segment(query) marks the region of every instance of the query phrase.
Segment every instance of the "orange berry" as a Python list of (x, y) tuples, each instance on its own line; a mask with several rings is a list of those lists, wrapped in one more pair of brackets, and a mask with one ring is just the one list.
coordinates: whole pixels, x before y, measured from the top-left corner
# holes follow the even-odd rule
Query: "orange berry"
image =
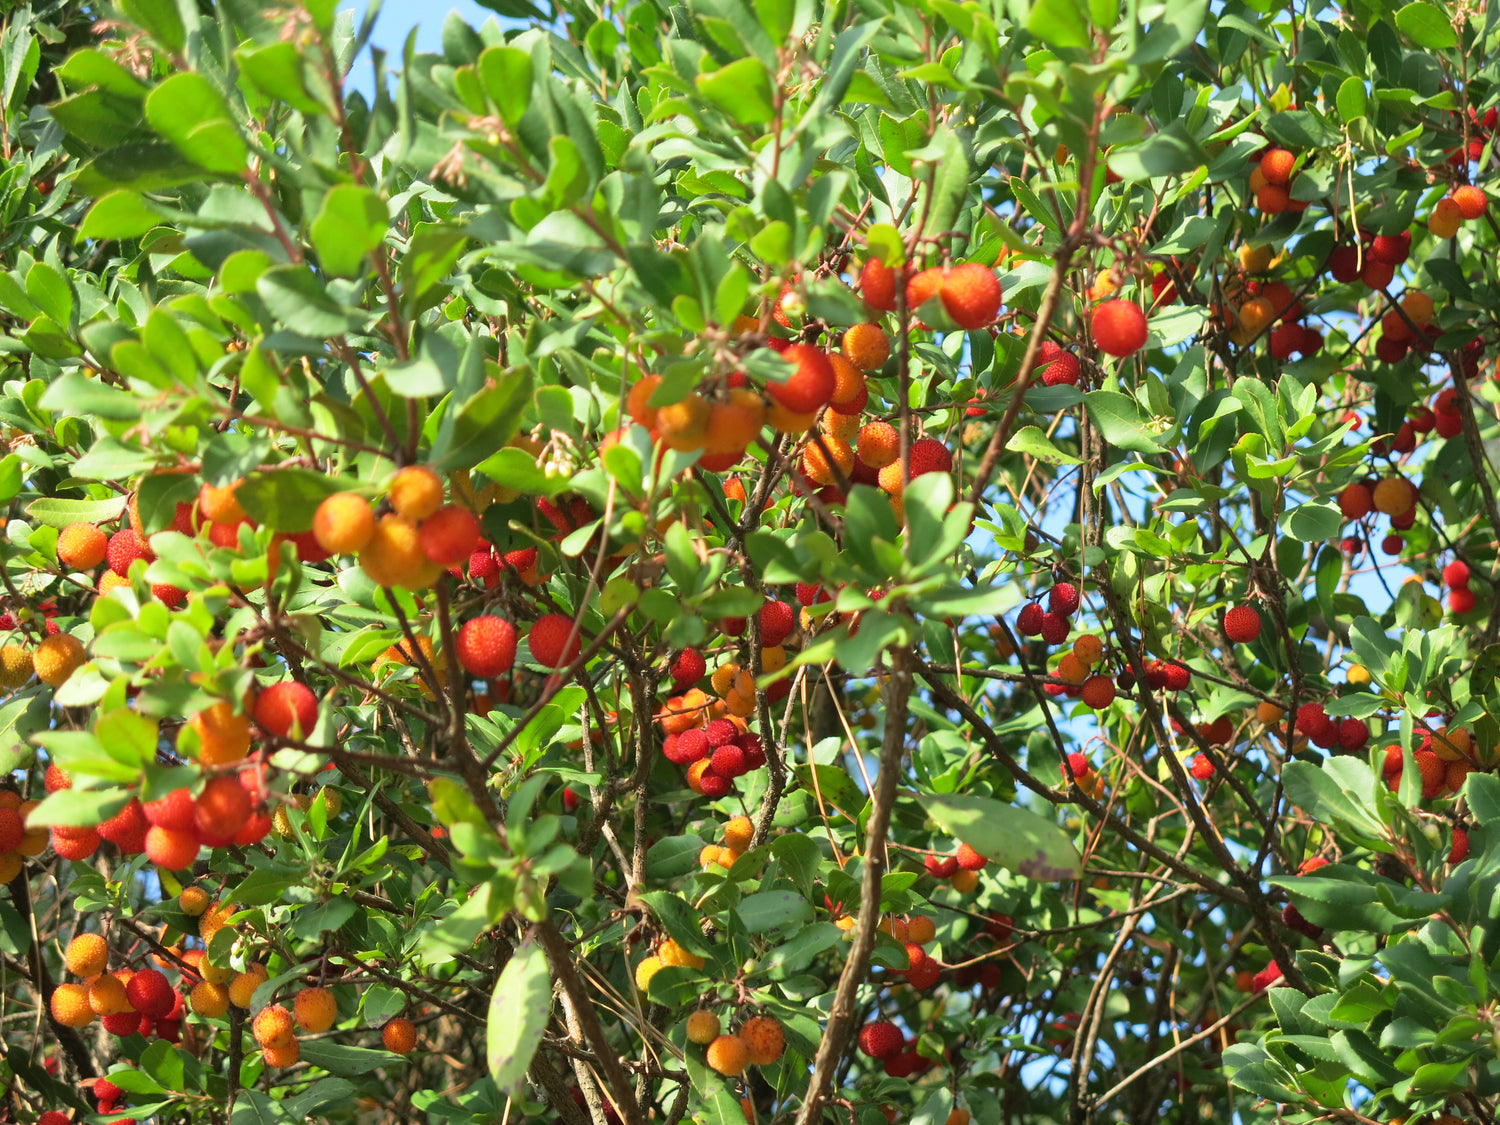
[(480, 525), (473, 513), (461, 506), (450, 505), (441, 508), (421, 523), (419, 530), (419, 540), (423, 551), (429, 561), (436, 565), (445, 567), (458, 565), (467, 561), (478, 547), (481, 539)]
[(198, 499), (198, 508), (203, 518), (214, 523), (237, 524), (249, 518), (243, 507), (239, 503), (236, 493), (241, 481), (237, 480), (226, 486), (217, 487), (205, 482), (201, 487)]
[(919, 312), (923, 304), (932, 299), (938, 297), (942, 288), (944, 271), (939, 267), (933, 267), (918, 272), (909, 279), (906, 290), (907, 306), (908, 312), (915, 317)]
[(83, 644), (69, 633), (58, 633), (44, 639), (33, 654), (33, 664), (37, 677), (44, 683), (55, 688), (64, 684), (87, 659)]
[(830, 400), (834, 406), (839, 407), (861, 403), (861, 396), (867, 395), (865, 373), (841, 353), (829, 353), (827, 359), (835, 374), (835, 381)]
[(1389, 477), (1378, 482), (1373, 489), (1373, 502), (1376, 510), (1388, 516), (1400, 516), (1414, 509), (1417, 501), (1416, 489), (1404, 477)]
[(949, 882), (953, 890), (961, 894), (971, 894), (977, 888), (979, 880), (978, 873), (973, 871), (960, 870), (950, 877)]
[(733, 817), (725, 826), (724, 831), (725, 844), (733, 850), (739, 852), (747, 850), (754, 834), (754, 825), (750, 818), (743, 816)]
[(249, 1009), (254, 994), (258, 987), (268, 979), (267, 971), (263, 965), (253, 962), (248, 971), (236, 975), (230, 983), (228, 992), (231, 1003), (242, 1009)]
[(264, 1047), (262, 1051), (263, 1058), (267, 1066), (274, 1068), (286, 1068), (294, 1065), (300, 1061), (300, 1044), (294, 1037), (287, 1045), (279, 1047)]
[(857, 368), (863, 371), (874, 371), (882, 367), (890, 356), (890, 340), (878, 325), (867, 323), (854, 325), (845, 332), (841, 341), (841, 352)]
[(1291, 203), (1289, 194), (1285, 188), (1275, 185), (1269, 185), (1260, 189), (1256, 194), (1256, 206), (1266, 214), (1278, 214), (1287, 210)]
[(1457, 187), (1450, 194), (1463, 219), (1472, 220), (1480, 218), (1487, 209), (1487, 198), (1485, 192), (1476, 185), (1465, 184)]
[(861, 426), (860, 416), (856, 414), (847, 414), (832, 410), (826, 410), (819, 420), (819, 432), (826, 436), (833, 437), (852, 446), (856, 439)]
[(661, 384), (662, 380), (659, 375), (646, 375), (634, 384), (627, 394), (625, 406), (626, 412), (635, 422), (648, 429), (657, 429), (657, 408), (649, 405), (649, 400)]
[(408, 1054), (416, 1045), (416, 1029), (410, 1020), (403, 1017), (396, 1017), (386, 1023), (382, 1030), (382, 1038), (385, 1048), (393, 1053)]
[(820, 485), (833, 485), (837, 483), (840, 473), (846, 480), (852, 471), (855, 457), (854, 451), (848, 444), (831, 437), (823, 438), (821, 445), (816, 441), (811, 441), (804, 447), (802, 461), (803, 471), (810, 480)]
[(432, 469), (423, 465), (411, 465), (399, 470), (390, 484), (389, 497), (392, 508), (396, 514), (408, 520), (419, 523), (432, 515), (442, 506), (444, 489), (441, 477)]
[(145, 842), (145, 854), (150, 861), (169, 870), (184, 870), (190, 867), (197, 858), (199, 845), (195, 835), (190, 831), (175, 830), (153, 825), (147, 830)]
[(919, 945), (925, 945), (934, 940), (936, 933), (936, 927), (934, 921), (929, 917), (918, 915), (909, 920), (907, 930), (909, 940)]
[(64, 959), (67, 970), (75, 976), (92, 977), (104, 972), (108, 961), (108, 945), (101, 935), (93, 933), (83, 933), (75, 937), (69, 944), (65, 952)]
[(682, 451), (689, 451), (703, 447), (703, 436), (709, 420), (710, 409), (706, 400), (697, 391), (691, 391), (681, 401), (663, 406), (656, 411), (656, 428), (669, 448)]
[(703, 447), (708, 454), (739, 454), (758, 437), (765, 421), (766, 407), (760, 396), (747, 388), (732, 388), (725, 401), (710, 405), (702, 434)]
[(373, 507), (367, 499), (353, 492), (343, 492), (324, 498), (315, 512), (312, 529), (315, 539), (323, 549), (334, 554), (356, 554), (369, 543), (375, 532), (376, 525)]
[(1240, 329), (1246, 336), (1254, 337), (1275, 319), (1275, 309), (1270, 301), (1263, 297), (1255, 297), (1239, 308), (1237, 315)]
[(1285, 187), (1290, 181), (1296, 160), (1295, 154), (1284, 149), (1276, 148), (1267, 152), (1262, 156), (1259, 167), (1262, 174), (1269, 185)]
[(837, 373), (827, 353), (811, 345), (795, 344), (782, 351), (782, 357), (794, 366), (792, 373), (784, 382), (767, 382), (767, 392), (775, 403), (796, 414), (814, 414), (832, 400), (838, 383)]
[(331, 990), (323, 987), (311, 987), (303, 990), (296, 995), (294, 1002), (294, 1012), (296, 1023), (305, 1031), (315, 1034), (329, 1030), (336, 1022), (338, 1013), (336, 998)]
[(744, 1043), (739, 1037), (730, 1035), (721, 1035), (710, 1043), (707, 1049), (707, 1062), (712, 1069), (724, 1076), (734, 1077), (743, 1073), (749, 1061), (749, 1053)]
[(219, 701), (193, 716), (188, 725), (194, 730), (199, 740), (198, 758), (201, 764), (209, 767), (225, 765), (248, 757), (250, 746), (250, 719), (248, 715), (234, 714), (233, 705), (226, 701)]
[(961, 328), (972, 331), (986, 327), (996, 321), (1002, 302), (1002, 293), (998, 277), (992, 269), (976, 261), (957, 265), (944, 272), (942, 287), (940, 293), (942, 304), (949, 317)]
[(1096, 664), (1104, 655), (1104, 642), (1097, 634), (1084, 634), (1075, 640), (1072, 651), (1077, 658), (1088, 665)]
[(737, 1036), (745, 1048), (749, 1063), (758, 1066), (767, 1066), (776, 1062), (783, 1053), (785, 1042), (783, 1029), (777, 1020), (769, 1016), (755, 1016), (744, 1022)]
[(866, 424), (858, 434), (857, 455), (867, 467), (878, 470), (893, 463), (899, 458), (899, 433), (894, 426), (887, 422), (877, 421)]
[(1278, 723), (1285, 715), (1284, 709), (1273, 703), (1266, 701), (1262, 701), (1257, 704), (1256, 712), (1258, 720), (1266, 726), (1272, 726)]
[(34, 671), (33, 654), (21, 645), (13, 643), (0, 646), (0, 685), (7, 689), (19, 688), (29, 681)]
[(266, 1007), (255, 1015), (252, 1025), (252, 1032), (257, 1042), (263, 1047), (287, 1047), (294, 1039), (293, 1015), (283, 1006), (278, 1004)]
[(800, 413), (793, 410), (779, 402), (774, 401), (767, 406), (766, 422), (779, 433), (793, 435), (803, 434), (814, 425), (817, 419), (817, 412)]
[(431, 582), (441, 570), (429, 561), (422, 548), (417, 524), (399, 514), (391, 513), (384, 516), (377, 524), (373, 535), (358, 555), (360, 565), (371, 580), (382, 586), (421, 589)]
[(119, 977), (108, 973), (101, 973), (87, 984), (87, 1001), (90, 1008), (95, 1014), (100, 1016), (120, 1014), (132, 1010), (126, 991), (125, 985)]
[(228, 991), (222, 984), (202, 980), (192, 988), (189, 999), (190, 1006), (195, 1013), (206, 1018), (216, 1018), (224, 1016), (228, 1009), (230, 1003)]
[(1429, 230), (1436, 238), (1445, 239), (1454, 237), (1460, 228), (1464, 218), (1462, 210), (1456, 201), (1451, 196), (1440, 199), (1434, 207), (1428, 221)]
[(80, 1028), (86, 1026), (93, 1021), (95, 1014), (89, 1003), (87, 986), (81, 984), (64, 983), (56, 986), (50, 1000), (50, 1010), (53, 1018), (60, 1024), (67, 1027)]
[(689, 1041), (699, 1045), (711, 1044), (721, 1033), (721, 1022), (719, 1017), (710, 1011), (699, 1009), (690, 1014), (686, 1021), (686, 1034)]
[(56, 546), (58, 559), (68, 567), (79, 570), (92, 570), (103, 562), (107, 554), (108, 536), (98, 527), (89, 523), (75, 523), (67, 526), (60, 532)]

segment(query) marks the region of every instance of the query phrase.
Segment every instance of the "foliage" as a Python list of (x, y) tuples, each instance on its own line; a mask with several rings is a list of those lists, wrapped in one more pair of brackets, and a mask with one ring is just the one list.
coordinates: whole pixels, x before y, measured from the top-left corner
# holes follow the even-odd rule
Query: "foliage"
[[(18, 1121), (51, 1109), (165, 1121), (796, 1121), (1380, 1120), (1452, 1112), (1492, 1121), (1500, 1085), (1493, 997), (1500, 840), (1494, 380), (1500, 230), (1481, 190), (1492, 180), (1500, 31), (1493, 8), (1371, 2), (1322, 7), (1093, 0), (693, 0), (692, 4), (490, 1), (498, 16), (477, 30), (450, 16), (438, 55), (370, 49), (375, 12), (355, 19), (328, 1), (16, 5), (0, 33), (0, 306), (4, 623), (0, 731), (17, 788), (0, 795), (0, 919), (7, 1098)], [(172, 1002), (152, 1013), (142, 985), (91, 1029), (106, 989), (77, 934), (104, 934), (112, 969), (165, 970)]]

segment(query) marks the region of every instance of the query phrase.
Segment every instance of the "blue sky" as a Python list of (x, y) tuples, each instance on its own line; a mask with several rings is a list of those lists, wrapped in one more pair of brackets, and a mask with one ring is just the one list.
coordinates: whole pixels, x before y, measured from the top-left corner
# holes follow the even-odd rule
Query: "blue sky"
[[(495, 13), (472, 0), (438, 0), (431, 2), (416, 0), (386, 0), (381, 8), (373, 38), (375, 45), (398, 55), (407, 34), (413, 26), (418, 27), (418, 50), (436, 52), (441, 50), (441, 28), (450, 10), (457, 10), (466, 21), (477, 28)], [(361, 18), (368, 5), (361, 2), (356, 9)]]

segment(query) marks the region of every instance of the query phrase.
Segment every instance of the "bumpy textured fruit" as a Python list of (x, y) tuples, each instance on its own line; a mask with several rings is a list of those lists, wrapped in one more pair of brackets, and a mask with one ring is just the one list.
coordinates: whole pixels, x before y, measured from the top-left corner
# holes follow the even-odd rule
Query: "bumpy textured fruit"
[(405, 467), (398, 471), (391, 483), (389, 497), (392, 509), (399, 515), (414, 522), (420, 522), (431, 516), (441, 507), (443, 499), (443, 483), (437, 473), (427, 466), (414, 465)]
[(345, 492), (329, 496), (321, 502), (314, 515), (312, 533), (320, 546), (333, 554), (354, 554), (364, 548), (374, 534), (376, 524), (374, 510), (369, 501), (356, 493)]
[(242, 760), (248, 755), (250, 747), (250, 719), (248, 715), (235, 713), (232, 704), (226, 701), (219, 701), (193, 716), (189, 723), (199, 739), (198, 761), (206, 766), (219, 766)]
[(388, 513), (378, 522), (370, 539), (358, 554), (360, 566), (372, 581), (384, 587), (400, 587), (414, 590), (424, 588), (441, 572), (441, 568), (429, 560), (422, 548), (418, 523), (397, 513)]
[(858, 285), (862, 299), (873, 308), (892, 313), (896, 307), (896, 272), (875, 257), (866, 261), (861, 268)]
[(321, 987), (311, 987), (303, 990), (296, 995), (294, 1002), (294, 1014), (296, 1022), (304, 1031), (316, 1034), (329, 1030), (337, 1020), (338, 1011), (336, 998), (331, 990)]
[(94, 1018), (95, 1014), (88, 1002), (88, 991), (86, 986), (73, 983), (64, 983), (56, 986), (50, 1001), (50, 1010), (53, 1018), (61, 1025), (76, 1028), (87, 1026)]
[(229, 986), (229, 995), (231, 1003), (242, 1009), (249, 1009), (254, 993), (258, 987), (269, 978), (264, 966), (257, 963), (251, 966), (249, 971), (235, 975)]
[(564, 667), (576, 659), (581, 650), (581, 636), (574, 631), (572, 618), (559, 614), (550, 614), (544, 616), (534, 623), (528, 635), (528, 643), (534, 659), (542, 666), (555, 669)]
[(1248, 644), (1257, 639), (1261, 632), (1262, 624), (1259, 612), (1252, 606), (1239, 604), (1226, 612), (1224, 620), (1224, 630), (1227, 637), (1234, 643)]
[(125, 983), (117, 976), (105, 973), (98, 976), (87, 984), (88, 1004), (94, 1013), (101, 1016), (108, 1016), (135, 1011), (129, 1002)]
[(746, 1046), (739, 1037), (731, 1035), (721, 1035), (709, 1044), (706, 1054), (708, 1065), (719, 1074), (729, 1077), (737, 1076), (743, 1073), (749, 1061), (749, 1054)]
[(255, 703), (254, 714), (256, 723), (275, 737), (292, 737), (297, 730), (304, 739), (310, 735), (317, 721), (317, 699), (309, 687), (297, 681), (287, 680), (272, 685), (260, 694)]
[(1290, 180), (1296, 159), (1294, 154), (1284, 149), (1276, 148), (1268, 151), (1262, 156), (1259, 167), (1262, 175), (1269, 184), (1284, 187)]
[(101, 934), (85, 933), (77, 936), (69, 944), (65, 952), (64, 959), (68, 971), (75, 976), (92, 977), (104, 971), (108, 961), (108, 946)]
[(971, 262), (955, 266), (945, 272), (940, 292), (941, 301), (950, 318), (964, 330), (975, 330), (992, 324), (998, 315), (1002, 300), (1001, 285), (993, 270), (978, 263)]
[(1456, 187), (1451, 194), (1451, 198), (1457, 207), (1463, 219), (1472, 220), (1480, 218), (1487, 209), (1487, 198), (1485, 192), (1477, 186), (1468, 184)]
[(690, 1014), (685, 1025), (686, 1035), (690, 1042), (700, 1045), (711, 1044), (721, 1033), (721, 1021), (717, 1014), (701, 1009)]
[(746, 1048), (749, 1063), (758, 1066), (769, 1066), (780, 1058), (785, 1046), (784, 1032), (779, 1022), (770, 1016), (756, 1016), (746, 1021), (740, 1029), (738, 1036)]
[(196, 801), (194, 828), (200, 840), (232, 839), (248, 818), (252, 810), (252, 799), (236, 776), (220, 775), (210, 779)]
[(885, 1060), (893, 1058), (904, 1050), (906, 1041), (904, 1035), (896, 1025), (887, 1021), (880, 1021), (865, 1025), (859, 1032), (858, 1041), (860, 1050), (871, 1058)]
[(151, 551), (144, 538), (131, 529), (127, 528), (118, 532), (110, 538), (107, 548), (107, 558), (111, 571), (123, 577), (128, 577), (131, 564), (138, 559), (150, 560), (153, 556)]
[(798, 414), (812, 414), (832, 400), (837, 382), (836, 373), (826, 354), (819, 349), (810, 345), (797, 344), (788, 347), (781, 356), (794, 365), (794, 371), (784, 383), (768, 382), (767, 392), (774, 402)]
[(86, 660), (86, 653), (82, 643), (69, 634), (59, 633), (43, 640), (33, 654), (33, 664), (37, 677), (44, 683), (52, 687), (58, 687), (65, 683)]
[(197, 838), (192, 832), (152, 826), (147, 830), (144, 843), (145, 854), (152, 863), (169, 870), (184, 870), (192, 866), (197, 857), (199, 846)]
[(736, 851), (742, 852), (748, 849), (754, 833), (754, 824), (748, 817), (742, 816), (733, 817), (724, 827), (724, 841), (727, 846)]
[(100, 528), (90, 523), (75, 523), (67, 526), (60, 532), (56, 547), (59, 560), (71, 568), (81, 570), (92, 570), (107, 558), (108, 538)]
[(34, 672), (33, 655), (20, 644), (10, 643), (0, 647), (0, 687), (7, 689), (19, 688), (29, 681)]
[(230, 1002), (227, 987), (204, 980), (194, 986), (189, 996), (189, 1005), (195, 1014), (208, 1018), (219, 1018), (227, 1012)]
[(385, 1024), (382, 1030), (382, 1038), (385, 1048), (393, 1053), (408, 1054), (416, 1045), (416, 1030), (411, 1021), (403, 1017), (396, 1017)]
[(191, 917), (200, 917), (207, 909), (210, 903), (210, 898), (208, 894), (203, 888), (196, 886), (189, 886), (184, 888), (178, 897), (178, 904), (183, 913)]
[(846, 330), (841, 341), (841, 352), (857, 368), (863, 371), (876, 371), (884, 365), (890, 354), (890, 342), (884, 331), (876, 324), (865, 323), (855, 325)]
[(1113, 299), (1096, 306), (1091, 315), (1091, 327), (1095, 342), (1102, 351), (1117, 357), (1125, 357), (1133, 354), (1145, 344), (1148, 332), (1146, 315), (1134, 302), (1122, 299)]
[(489, 679), (495, 678), (510, 670), (513, 665), (517, 649), (517, 635), (514, 626), (507, 620), (493, 615), (471, 619), (462, 626), (456, 639), (458, 662), (472, 675)]
[(176, 1004), (177, 997), (165, 975), (156, 969), (149, 968), (136, 972), (125, 985), (127, 998), (134, 1009), (148, 1018), (156, 1019), (168, 1016)]
[(272, 1005), (263, 1009), (253, 1018), (252, 1031), (257, 1042), (264, 1047), (284, 1047), (290, 1044), (294, 1038), (293, 1016), (283, 1005)]
[(896, 461), (899, 456), (899, 433), (895, 427), (889, 423), (881, 421), (869, 422), (860, 430), (857, 441), (857, 457), (869, 468), (878, 470)]
[(960, 843), (955, 855), (960, 869), (968, 871), (979, 871), (987, 864), (987, 859), (966, 843)]
[(419, 539), (424, 553), (432, 563), (445, 567), (457, 565), (469, 558), (480, 542), (481, 536), (479, 523), (472, 512), (460, 506), (450, 505), (440, 509), (422, 523), (419, 529)]

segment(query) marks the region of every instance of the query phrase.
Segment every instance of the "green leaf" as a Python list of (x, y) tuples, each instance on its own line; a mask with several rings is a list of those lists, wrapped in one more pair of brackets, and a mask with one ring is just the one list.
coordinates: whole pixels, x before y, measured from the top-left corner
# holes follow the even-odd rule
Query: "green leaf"
[(26, 274), (26, 291), (30, 300), (60, 326), (67, 327), (73, 322), (75, 304), (72, 286), (68, 279), (60, 270), (46, 262), (37, 261)]
[(358, 318), (338, 304), (306, 265), (286, 265), (265, 271), (257, 280), (256, 291), (267, 306), (289, 329), (301, 335), (316, 338), (339, 336), (357, 326)]
[(547, 1024), (551, 1005), (551, 982), (545, 954), (538, 944), (527, 943), (518, 948), (502, 970), (491, 997), (487, 1017), (486, 1060), (490, 1076), (499, 1089), (512, 1094), (525, 1077)]
[(1132, 145), (1113, 147), (1108, 158), (1109, 168), (1124, 181), (1134, 182), (1192, 172), (1209, 163), (1209, 156), (1199, 143), (1188, 133), (1181, 122), (1174, 121), (1165, 128)]
[(127, 19), (145, 30), (159, 43), (173, 53), (180, 53), (186, 44), (187, 32), (175, 0), (121, 0), (120, 6)]
[(238, 176), (245, 169), (248, 148), (220, 91), (202, 75), (191, 72), (179, 72), (165, 79), (145, 100), (145, 113), (153, 129), (172, 143), (183, 156), (209, 171)]
[(1160, 453), (1164, 449), (1149, 432), (1150, 420), (1135, 400), (1119, 392), (1099, 390), (1086, 393), (1084, 404), (1090, 418), (1108, 443), (1122, 449), (1144, 453)]
[(1046, 436), (1041, 429), (1035, 426), (1026, 426), (1013, 434), (1006, 444), (1006, 448), (1010, 451), (1029, 455), (1045, 462), (1055, 464), (1083, 464), (1082, 459), (1058, 449)]
[[(495, 382), (464, 404), (453, 418), (451, 431), (447, 430), (447, 416), (431, 462), (440, 472), (477, 466), (514, 436), (531, 397), (532, 379), (529, 369), (520, 368), (497, 375)], [(487, 475), (503, 484), (510, 482), (486, 469)], [(510, 450), (530, 459), (534, 469), (535, 459), (521, 450)]]
[(484, 49), (476, 63), (478, 75), (488, 97), (495, 105), (501, 118), (507, 126), (513, 129), (527, 110), (531, 100), (533, 83), (533, 68), (530, 54), (520, 48), (508, 46), (494, 46)]
[(1031, 10), (1025, 21), (1026, 30), (1052, 47), (1068, 49), (1086, 48), (1090, 42), (1090, 28), (1087, 14), (1078, 0), (1040, 0), (1031, 5)]
[(79, 500), (62, 498), (44, 497), (32, 502), (26, 509), (27, 515), (33, 522), (47, 526), (61, 528), (76, 522), (103, 523), (119, 518), (125, 508), (126, 498), (121, 496), (97, 500)]
[(1081, 859), (1068, 836), (1055, 824), (1034, 813), (993, 799), (961, 794), (918, 793), (917, 798), (930, 815), (947, 833), (968, 844), (983, 856), (1027, 878), (1048, 882), (1078, 878), (1082, 869)]
[(1364, 79), (1358, 76), (1350, 76), (1341, 83), (1337, 92), (1336, 102), (1340, 115), (1346, 123), (1366, 114), (1367, 98)]
[(1377, 782), (1367, 764), (1351, 757), (1336, 757), (1318, 765), (1300, 760), (1287, 763), (1283, 770), (1283, 782), (1289, 799), (1316, 820), (1341, 826), (1367, 847), (1388, 852), (1392, 847), (1383, 840), (1387, 828), (1377, 813), (1374, 797)]
[(754, 57), (745, 57), (707, 74), (699, 74), (695, 80), (699, 93), (713, 105), (732, 119), (746, 126), (765, 125), (775, 117), (774, 97), (771, 79), (764, 63)]
[(304, 80), (302, 60), (294, 44), (290, 42), (278, 42), (254, 49), (243, 47), (236, 52), (236, 60), (243, 75), (265, 96), (283, 101), (304, 114), (321, 114), (326, 112), (322, 104), (308, 93)]
[(90, 790), (71, 788), (55, 792), (45, 797), (28, 815), (27, 824), (32, 827), (93, 827), (121, 810), (130, 800), (129, 794), (119, 790)]
[(814, 914), (813, 909), (807, 898), (796, 892), (788, 890), (768, 890), (746, 896), (735, 909), (747, 932), (756, 934), (794, 924), (812, 922)]
[(1395, 14), (1395, 22), (1400, 31), (1417, 47), (1430, 50), (1443, 50), (1455, 47), (1460, 43), (1450, 16), (1437, 6), (1419, 0), (1403, 7)]
[(317, 506), (329, 496), (342, 491), (358, 491), (361, 483), (306, 469), (291, 468), (253, 474), (237, 487), (236, 498), (251, 518), (278, 531), (295, 533), (310, 529)]
[(121, 189), (108, 193), (93, 204), (80, 227), (80, 237), (91, 239), (111, 239), (115, 240), (135, 238), (161, 223), (160, 217), (150, 210), (142, 196), (130, 190)]
[(390, 1066), (399, 1062), (402, 1057), (390, 1052), (347, 1045), (328, 1038), (309, 1038), (301, 1041), (301, 1060), (334, 1074), (343, 1075), (355, 1075), (364, 1074), (383, 1066)]
[(360, 274), (365, 256), (382, 243), (388, 227), (387, 208), (379, 195), (363, 185), (346, 183), (334, 186), (325, 196), (319, 213), (310, 226), (310, 234), (321, 265), (330, 274), (341, 277), (355, 277)]
[(646, 874), (649, 879), (671, 879), (688, 873), (698, 868), (699, 856), (704, 846), (704, 839), (695, 835), (666, 836), (650, 846), (646, 854)]
[(1338, 534), (1343, 522), (1342, 513), (1336, 504), (1324, 501), (1315, 501), (1302, 504), (1282, 514), (1277, 524), (1284, 533), (1301, 542), (1309, 543), (1325, 541)]

